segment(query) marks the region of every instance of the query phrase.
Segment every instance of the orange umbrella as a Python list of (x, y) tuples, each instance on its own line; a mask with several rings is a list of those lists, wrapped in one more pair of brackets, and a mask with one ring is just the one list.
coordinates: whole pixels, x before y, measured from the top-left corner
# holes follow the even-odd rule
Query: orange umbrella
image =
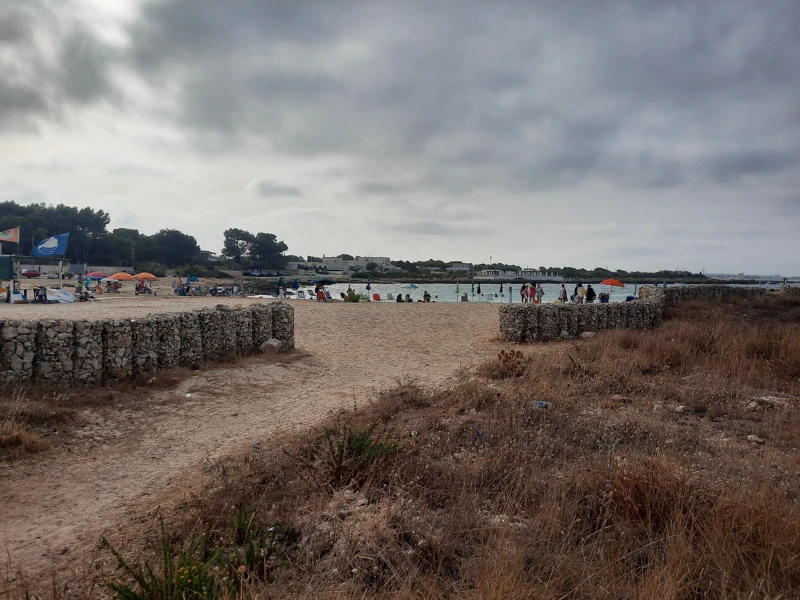
[(143, 272), (133, 276), (133, 280), (134, 279), (142, 281), (153, 281), (158, 280), (158, 278), (152, 274), (147, 272)]
[(132, 281), (134, 277), (127, 273), (123, 272), (113, 274), (108, 278), (113, 279), (119, 281)]
[(617, 279), (611, 278), (599, 282), (602, 283), (600, 284), (616, 287), (624, 287), (626, 286), (622, 282)]

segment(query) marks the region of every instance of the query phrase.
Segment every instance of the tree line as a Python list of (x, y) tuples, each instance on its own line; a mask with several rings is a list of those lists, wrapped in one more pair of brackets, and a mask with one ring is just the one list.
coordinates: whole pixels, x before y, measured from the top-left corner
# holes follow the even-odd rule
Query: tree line
[[(63, 205), (49, 206), (43, 203), (24, 205), (11, 201), (0, 202), (0, 231), (20, 227), (20, 245), (4, 243), (3, 253), (30, 256), (36, 243), (53, 235), (69, 233), (69, 241), (65, 258), (81, 263), (126, 267), (145, 264), (172, 268), (185, 265), (202, 265), (206, 260), (195, 237), (175, 229), (165, 228), (152, 235), (145, 234), (136, 229), (118, 228), (108, 231), (111, 216), (106, 211)], [(278, 241), (274, 234), (260, 232), (255, 234), (239, 229), (229, 229), (224, 232), (225, 242), (222, 250), (223, 266), (241, 267), (282, 268), (288, 259), (282, 254), (288, 249), (284, 241)]]

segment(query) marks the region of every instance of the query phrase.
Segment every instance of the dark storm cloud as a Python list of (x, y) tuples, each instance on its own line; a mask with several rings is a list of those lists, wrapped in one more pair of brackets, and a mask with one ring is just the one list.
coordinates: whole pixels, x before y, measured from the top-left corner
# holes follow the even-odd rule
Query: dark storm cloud
[(37, 118), (58, 118), (73, 106), (86, 106), (113, 93), (109, 77), (110, 66), (115, 60), (112, 53), (65, 10), (59, 11), (49, 4), (33, 0), (25, 3), (10, 3), (0, 8), (0, 103), (0, 129), (32, 129)]
[(533, 11), (527, 3), (460, 3), (457, 8), (419, 3), (295, 3), (242, 1), (224, 5), (209, 1), (174, 0), (149, 4), (131, 30), (134, 65), (147, 80), (177, 82), (180, 103), (175, 118), (208, 145), (263, 144), (285, 154), (307, 157), (328, 154), (353, 157), (363, 192), (384, 195), (391, 190), (374, 186), (376, 157), (409, 165), (418, 181), (464, 191), (485, 187), (549, 189), (596, 179), (635, 189), (667, 189), (704, 179), (724, 185), (746, 173), (778, 176), (798, 166), (799, 147), (775, 141), (798, 133), (798, 111), (772, 109), (794, 103), (799, 90), (800, 24), (790, 1), (754, 6), (745, 2), (682, 3), (655, 6), (636, 2), (611, 2), (596, 10), (575, 2), (544, 2)]

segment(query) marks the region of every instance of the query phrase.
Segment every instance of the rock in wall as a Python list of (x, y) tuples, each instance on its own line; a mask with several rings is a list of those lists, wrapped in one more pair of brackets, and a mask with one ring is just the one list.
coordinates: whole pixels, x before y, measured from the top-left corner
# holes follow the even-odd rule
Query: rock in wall
[(8, 320), (0, 323), (0, 367), (0, 383), (14, 383), (27, 381), (32, 379), (37, 327), (35, 322), (19, 320)]
[(295, 348), (294, 333), (294, 308), (287, 304), (272, 304), (272, 335), (281, 342), (284, 351)]
[(204, 361), (217, 362), (226, 358), (223, 348), (224, 346), (224, 325), (222, 319), (222, 315), (219, 311), (209, 309), (200, 311), (199, 316), (199, 323), (202, 342), (202, 358)]
[(179, 362), (180, 366), (187, 368), (198, 368), (203, 360), (203, 346), (201, 333), (200, 314), (196, 313), (183, 313), (179, 314), (178, 319), (180, 338), (180, 351)]
[(236, 329), (235, 333), (236, 351), (237, 355), (248, 355), (253, 353), (253, 315), (254, 311), (250, 310), (236, 310)]
[(73, 381), (80, 383), (97, 383), (103, 380), (103, 323), (95, 321), (74, 321), (73, 326)]
[(598, 319), (597, 317), (599, 304), (594, 304), (590, 303), (585, 305), (582, 309), (577, 311), (578, 319), (578, 326), (577, 333), (580, 334), (586, 332), (596, 332), (598, 329)]
[(257, 304), (251, 306), (252, 322), (252, 351), (257, 352), (263, 343), (272, 338), (273, 326), (272, 304)]
[(34, 376), (37, 380), (57, 382), (71, 381), (73, 377), (73, 322), (68, 320), (48, 320), (36, 322), (36, 340), (34, 358)]
[(176, 368), (180, 365), (181, 355), (181, 342), (180, 315), (166, 314), (153, 317), (154, 325), (156, 332), (155, 336), (157, 340), (157, 364), (159, 368), (166, 369)]
[(102, 321), (103, 327), (102, 339), (103, 351), (103, 370), (105, 378), (122, 379), (130, 378), (133, 371), (132, 367), (133, 339), (131, 320), (114, 319)]
[(133, 341), (131, 358), (132, 360), (132, 368), (134, 373), (143, 373), (151, 371), (158, 367), (158, 335), (157, 322), (154, 317), (149, 317), (145, 318), (131, 319), (132, 341)]

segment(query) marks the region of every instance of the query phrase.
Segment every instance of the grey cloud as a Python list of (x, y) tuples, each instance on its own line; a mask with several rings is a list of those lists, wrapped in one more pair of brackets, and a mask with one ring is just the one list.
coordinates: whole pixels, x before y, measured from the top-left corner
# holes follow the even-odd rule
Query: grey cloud
[(47, 110), (47, 103), (43, 95), (35, 87), (22, 83), (15, 83), (0, 79), (0, 132), (3, 128), (18, 129), (25, 125), (24, 120), (29, 116), (42, 113)]
[(61, 87), (66, 98), (81, 103), (88, 103), (110, 94), (112, 90), (107, 71), (109, 54), (98, 41), (85, 31), (76, 30), (65, 40), (61, 49), (61, 63), (60, 67)]
[(390, 225), (385, 225), (384, 228), (399, 232), (427, 236), (459, 237), (488, 235), (494, 233), (497, 229), (489, 224), (480, 226), (472, 225), (456, 225), (446, 222), (431, 220), (415, 220), (413, 221), (405, 221)]
[(30, 29), (28, 25), (19, 14), (8, 9), (4, 9), (0, 8), (0, 46), (17, 42), (23, 39), (30, 34)]
[(55, 5), (31, 0), (31, 2), (12, 4), (0, 9), (0, 69), (4, 75), (0, 82), (0, 129), (35, 130), (37, 119), (60, 119), (69, 108), (87, 106), (114, 93), (110, 80), (110, 70), (116, 59), (84, 26), (71, 16), (68, 4), (56, 10)]
[(266, 198), (279, 197), (300, 197), (303, 195), (300, 189), (290, 186), (279, 185), (265, 180), (255, 180), (249, 187), (250, 194)]

